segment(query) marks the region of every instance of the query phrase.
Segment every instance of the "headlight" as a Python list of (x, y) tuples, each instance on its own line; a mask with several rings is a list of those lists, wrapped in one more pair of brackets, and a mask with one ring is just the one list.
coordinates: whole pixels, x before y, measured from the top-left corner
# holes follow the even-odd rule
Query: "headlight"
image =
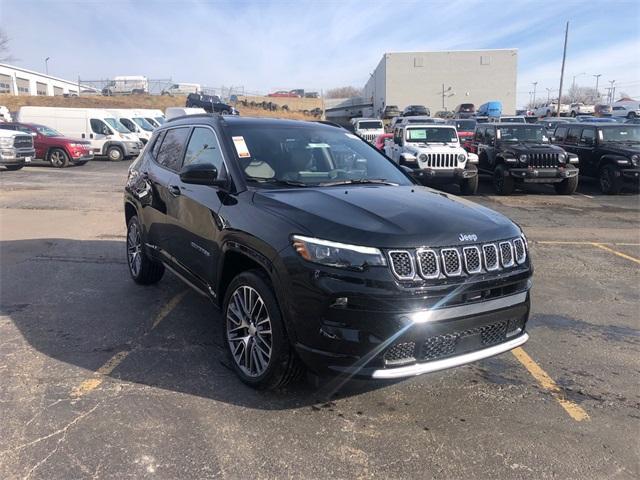
[(423, 162), (427, 161), (427, 155), (425, 154), (420, 154), (419, 156), (419, 160)]
[(565, 163), (566, 157), (564, 153), (560, 153), (558, 156), (558, 161), (561, 163)]
[(383, 266), (387, 264), (385, 258), (379, 249), (370, 247), (351, 245), (297, 235), (292, 236), (293, 246), (298, 254), (305, 260), (323, 265), (341, 268), (361, 270), (368, 266)]
[(640, 162), (640, 156), (636, 154), (631, 157), (631, 161), (634, 166), (638, 166), (638, 165)]
[(461, 153), (462, 154), (458, 154), (457, 158), (458, 162), (464, 162), (466, 159), (466, 155)]
[(523, 163), (527, 163), (528, 159), (528, 156), (525, 154), (521, 154), (519, 158), (519, 161)]
[(5, 138), (0, 138), (0, 146), (5, 148), (14, 146), (13, 145), (13, 137), (3, 137)]

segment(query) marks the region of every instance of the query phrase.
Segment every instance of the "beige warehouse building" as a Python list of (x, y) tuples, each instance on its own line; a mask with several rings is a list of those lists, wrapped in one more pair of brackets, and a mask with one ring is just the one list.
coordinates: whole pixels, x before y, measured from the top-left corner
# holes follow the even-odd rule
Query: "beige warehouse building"
[[(438, 110), (453, 110), (459, 103), (472, 103), (477, 106), (489, 101), (502, 101), (504, 114), (514, 114), (516, 107), (517, 49), (497, 49), (492, 50), (385, 53), (364, 88), (364, 99), (373, 104), (373, 114), (378, 117), (386, 105), (395, 105), (402, 109), (408, 105), (415, 104), (424, 105), (430, 109), (433, 115)], [(445, 93), (443, 109), (443, 84)]]

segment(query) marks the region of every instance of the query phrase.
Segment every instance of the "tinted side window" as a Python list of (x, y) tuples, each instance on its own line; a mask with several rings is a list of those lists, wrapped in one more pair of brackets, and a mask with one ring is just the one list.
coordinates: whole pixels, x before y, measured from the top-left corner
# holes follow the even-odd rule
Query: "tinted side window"
[(568, 130), (568, 127), (560, 126), (562, 127), (557, 127), (554, 133), (554, 136), (557, 141), (562, 141), (564, 140)]
[(484, 139), (484, 135), (485, 127), (479, 127), (476, 129), (475, 136), (475, 140), (480, 141), (481, 141)]
[(569, 129), (565, 142), (574, 144), (577, 143), (581, 132), (581, 127), (573, 127)]
[(493, 127), (487, 127), (485, 133), (485, 138), (484, 140), (488, 143), (494, 140), (495, 138), (495, 129), (494, 131)]
[(187, 147), (183, 165), (196, 164), (209, 164), (215, 166), (220, 174), (223, 168), (223, 159), (217, 139), (213, 131), (208, 128), (200, 127), (196, 127), (193, 131)]
[(189, 127), (168, 129), (163, 140), (156, 158), (157, 162), (161, 165), (171, 170), (178, 171), (182, 162), (182, 157), (185, 145), (189, 132)]
[(156, 137), (151, 150), (152, 156), (155, 158), (157, 158), (160, 148), (163, 139), (166, 132), (167, 131), (161, 131)]
[(591, 145), (594, 143), (595, 139), (595, 129), (591, 128), (585, 128), (582, 132), (581, 138), (580, 139), (580, 143)]

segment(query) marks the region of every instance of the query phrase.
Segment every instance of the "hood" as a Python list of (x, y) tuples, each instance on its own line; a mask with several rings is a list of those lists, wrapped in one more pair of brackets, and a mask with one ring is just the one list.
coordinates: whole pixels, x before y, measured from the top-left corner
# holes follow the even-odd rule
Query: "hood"
[(536, 153), (564, 153), (564, 150), (562, 148), (552, 144), (540, 143), (501, 143), (502, 150), (505, 152), (513, 152), (517, 154)]
[(455, 153), (459, 150), (463, 150), (459, 144), (451, 143), (446, 144), (442, 143), (433, 143), (427, 144), (419, 143), (421, 144), (416, 143), (414, 144), (408, 144), (405, 146), (405, 150), (410, 152), (419, 153), (426, 153), (430, 152), (439, 153)]
[(298, 232), (320, 238), (345, 243), (383, 248), (400, 248), (426, 246), (443, 246), (460, 244), (460, 234), (476, 235), (478, 240), (471, 243), (479, 243), (519, 236), (521, 230), (507, 218), (496, 212), (469, 201), (421, 186), (360, 185), (360, 186), (266, 190), (256, 191), (253, 202), (257, 207), (289, 221), (292, 226), (307, 230)]

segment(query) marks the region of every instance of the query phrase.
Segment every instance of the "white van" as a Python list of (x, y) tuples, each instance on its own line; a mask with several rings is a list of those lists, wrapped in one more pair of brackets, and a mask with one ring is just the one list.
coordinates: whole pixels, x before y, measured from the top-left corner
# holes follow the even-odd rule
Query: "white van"
[(193, 93), (200, 93), (201, 89), (200, 84), (188, 83), (176, 83), (165, 89), (162, 91), (162, 95), (187, 95)]
[(117, 119), (132, 133), (136, 135), (143, 144), (146, 144), (150, 139), (154, 129), (154, 126), (147, 121), (137, 110), (131, 109), (109, 109), (108, 111)]
[(165, 116), (166, 120), (170, 120), (170, 119), (178, 117), (187, 115), (206, 114), (207, 112), (202, 108), (180, 107), (168, 107), (165, 111)]
[(46, 107), (25, 106), (20, 108), (16, 121), (36, 123), (50, 127), (68, 137), (88, 140), (91, 144), (91, 149), (95, 156), (105, 156), (114, 161), (118, 161), (124, 158), (138, 156), (143, 146), (142, 142), (116, 119), (113, 114), (101, 109)]
[(165, 123), (165, 117), (162, 111), (158, 109), (136, 109), (136, 111), (152, 125), (157, 128), (158, 127)]

